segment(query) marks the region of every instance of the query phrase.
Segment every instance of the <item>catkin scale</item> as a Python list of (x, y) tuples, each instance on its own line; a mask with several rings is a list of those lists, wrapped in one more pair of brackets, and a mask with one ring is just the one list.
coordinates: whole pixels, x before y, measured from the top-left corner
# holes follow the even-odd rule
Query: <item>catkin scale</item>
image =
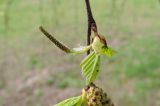
[(87, 105), (90, 106), (114, 106), (114, 105), (111, 100), (103, 90), (95, 85), (96, 84), (91, 83), (90, 85), (86, 87), (85, 91), (86, 93)]

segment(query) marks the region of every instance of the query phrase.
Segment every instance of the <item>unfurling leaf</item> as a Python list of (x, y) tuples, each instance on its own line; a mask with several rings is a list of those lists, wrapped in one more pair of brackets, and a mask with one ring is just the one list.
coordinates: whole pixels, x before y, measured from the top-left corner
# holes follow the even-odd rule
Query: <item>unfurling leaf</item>
[(82, 102), (81, 104), (82, 100), (81, 102), (81, 96), (77, 96), (79, 97), (74, 97), (63, 101), (58, 104), (54, 105), (55, 106), (81, 106)]
[(94, 81), (97, 77), (99, 72), (100, 64), (100, 56), (95, 54), (95, 52), (93, 52), (89, 55), (82, 61), (81, 65), (82, 69), (82, 73), (86, 79), (86, 84), (89, 84)]
[(107, 56), (111, 57), (118, 52), (116, 52), (116, 51), (111, 48), (107, 47), (103, 46), (105, 47), (102, 47), (101, 52), (101, 54), (107, 55)]

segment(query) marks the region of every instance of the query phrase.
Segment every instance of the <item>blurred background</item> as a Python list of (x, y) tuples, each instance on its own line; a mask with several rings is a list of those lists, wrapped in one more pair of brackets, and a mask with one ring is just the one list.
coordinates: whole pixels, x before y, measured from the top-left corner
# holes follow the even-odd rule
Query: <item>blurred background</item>
[[(52, 105), (70, 97), (80, 95), (81, 91), (85, 84), (84, 79), (81, 74), (81, 70), (79, 65), (81, 61), (86, 55), (67, 55), (56, 47), (39, 31), (38, 27), (42, 25), (58, 39), (73, 48), (82, 45), (86, 45), (87, 20), (84, 0), (0, 0), (0, 106), (52, 106)], [(160, 40), (160, 2), (157, 0), (91, 0), (92, 10), (98, 26), (100, 33), (107, 37), (110, 46), (119, 52), (112, 58), (103, 57), (102, 62), (101, 72), (96, 84), (103, 88), (108, 93), (115, 103), (116, 106), (160, 106)]]

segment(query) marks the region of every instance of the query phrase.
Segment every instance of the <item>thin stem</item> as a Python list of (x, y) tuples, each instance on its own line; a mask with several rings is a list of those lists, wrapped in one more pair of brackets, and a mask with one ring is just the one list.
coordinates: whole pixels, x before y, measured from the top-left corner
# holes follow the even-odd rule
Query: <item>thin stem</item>
[(93, 17), (92, 12), (90, 5), (90, 1), (89, 0), (85, 0), (86, 4), (87, 13), (88, 17), (88, 21), (91, 23), (95, 23), (95, 21)]
[[(90, 1), (89, 0), (85, 0), (87, 13), (88, 19), (88, 26), (87, 39), (87, 45), (90, 45), (91, 41), (90, 37), (91, 39), (91, 28), (93, 24), (94, 26), (97, 30), (97, 26), (92, 14), (92, 11), (90, 5)], [(88, 50), (87, 55), (91, 54), (90, 53), (90, 50)]]

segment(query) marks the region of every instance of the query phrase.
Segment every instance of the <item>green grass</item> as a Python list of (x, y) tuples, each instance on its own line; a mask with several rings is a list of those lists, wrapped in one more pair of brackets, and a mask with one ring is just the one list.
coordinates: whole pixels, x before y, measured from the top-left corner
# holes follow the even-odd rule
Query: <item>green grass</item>
[[(44, 86), (49, 88), (53, 86), (58, 89), (64, 89), (72, 87), (75, 88), (79, 88), (83, 87), (85, 81), (82, 80), (79, 64), (83, 57), (84, 56), (75, 56), (67, 55), (58, 49), (48, 41), (48, 39), (42, 35), (38, 28), (42, 24), (48, 31), (54, 34), (55, 37), (71, 47), (75, 47), (79, 45), (85, 45), (86, 40), (87, 22), (84, 1), (82, 0), (74, 1), (76, 0), (65, 0), (63, 1), (57, 0), (57, 13), (55, 13), (52, 0), (43, 0), (43, 10), (42, 15), (44, 16), (40, 18), (40, 14), (38, 0), (30, 0), (24, 1), (16, 0), (10, 7), (8, 36), (5, 32), (3, 12), (5, 7), (6, 0), (0, 0), (0, 72), (4, 62), (6, 63), (5, 72), (5, 76), (7, 84), (14, 83), (17, 81), (25, 79), (29, 74), (38, 70), (39, 73), (45, 69), (51, 70), (49, 75), (45, 82)], [(159, 32), (160, 25), (159, 18), (160, 18), (158, 1), (150, 0), (131, 0), (127, 1), (123, 8), (119, 8), (123, 0), (119, 0), (116, 6), (117, 9), (112, 10), (112, 4), (111, 0), (96, 0), (91, 3), (93, 8), (93, 12), (99, 28), (100, 33), (107, 37), (110, 46), (114, 48), (118, 51), (118, 54), (111, 59), (107, 58), (102, 58), (102, 70), (100, 76), (100, 80), (103, 84), (103, 87), (107, 89), (111, 89), (111, 94), (115, 95), (114, 99), (117, 104), (125, 106), (142, 106), (145, 102), (145, 106), (150, 106), (147, 100), (149, 98), (151, 103), (156, 103), (157, 101), (148, 96), (151, 93), (155, 90), (159, 93), (160, 83), (159, 77), (160, 75), (160, 67), (159, 62), (160, 58), (159, 53), (160, 53)], [(2, 88), (6, 93), (6, 95), (10, 95), (18, 88), (4, 84)], [(41, 91), (41, 86), (34, 94), (38, 97), (44, 97), (45, 92)], [(125, 87), (129, 89), (134, 89), (132, 97), (129, 95), (130, 91), (126, 91)], [(0, 102), (6, 102), (4, 98), (0, 96)], [(132, 86), (126, 86), (126, 82), (130, 82)], [(121, 87), (122, 94), (117, 96), (119, 92)], [(40, 104), (48, 105), (44, 101)], [(44, 22), (40, 22), (43, 17)], [(4, 83), (0, 82), (0, 86)], [(152, 95), (156, 96), (158, 93)], [(117, 87), (112, 90), (113, 87)]]
[[(157, 48), (158, 48), (158, 40), (154, 38), (151, 37), (153, 36), (147, 36), (146, 34), (146, 37), (141, 37), (137, 39), (132, 39), (134, 40), (130, 42), (131, 44), (132, 45), (127, 45), (129, 50), (129, 51), (126, 52), (126, 56), (127, 54), (127, 53), (131, 55), (127, 56), (130, 58), (126, 60), (128, 61), (124, 61), (128, 64), (124, 64), (125, 72), (128, 75), (126, 76), (133, 77), (131, 76), (141, 77), (141, 78), (146, 76), (147, 75), (148, 77), (155, 73), (155, 72), (159, 67), (159, 62), (158, 62), (160, 58), (160, 56), (156, 54), (159, 52), (160, 52)], [(127, 66), (131, 68), (128, 70)], [(139, 36), (141, 36), (140, 34)]]
[(79, 73), (69, 70), (67, 71), (66, 71), (57, 75), (55, 75), (52, 77), (56, 80), (55, 84), (58, 88), (63, 89), (69, 87), (83, 87), (85, 82), (81, 80), (80, 81), (80, 77), (79, 79), (77, 74)]

